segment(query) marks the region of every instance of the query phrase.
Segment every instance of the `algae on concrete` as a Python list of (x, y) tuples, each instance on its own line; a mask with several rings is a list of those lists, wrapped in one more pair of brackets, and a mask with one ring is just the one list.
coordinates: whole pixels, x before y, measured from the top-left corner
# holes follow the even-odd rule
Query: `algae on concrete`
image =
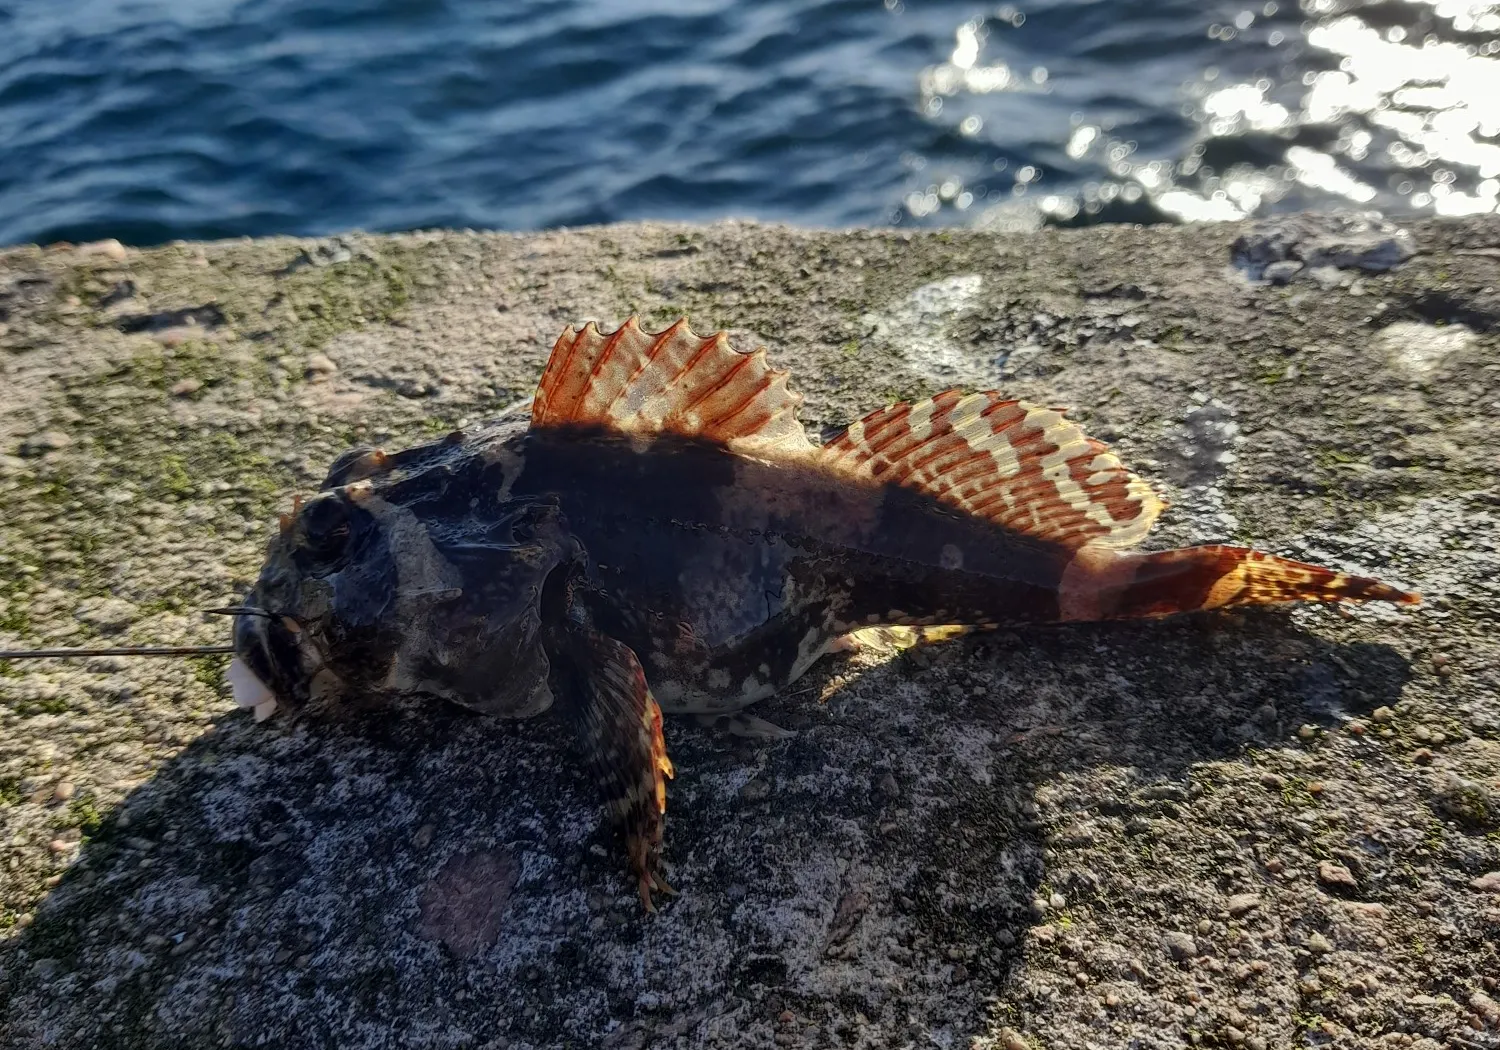
[(637, 225), (513, 236), (459, 232), (121, 248), (113, 244), (0, 252), (0, 645), (222, 642), (226, 624), (194, 611), (236, 600), (255, 574), (269, 522), (348, 445), (409, 443), (510, 408), (530, 394), (554, 337), (567, 322), (689, 317), (790, 368), (815, 436), (886, 402), (960, 384), (1063, 405), (1172, 500), (1153, 544), (1234, 540), (1385, 577), (1428, 596), (1420, 610), (1320, 609), (1001, 633), (927, 649), (831, 659), (761, 713), (799, 735), (763, 746), (673, 721), (668, 866), (682, 895), (652, 920), (641, 915), (588, 784), (556, 722), (495, 723), (413, 705), (334, 722), (255, 726), (227, 700), (220, 659), (0, 664), (0, 1044), (19, 1047), (905, 1046), (1494, 1046), (1500, 1038), (1500, 631), (1500, 221), (1478, 219), (1373, 229), (1370, 253), (1313, 217), (1286, 231), (1234, 225), (1043, 232), (1034, 236)]

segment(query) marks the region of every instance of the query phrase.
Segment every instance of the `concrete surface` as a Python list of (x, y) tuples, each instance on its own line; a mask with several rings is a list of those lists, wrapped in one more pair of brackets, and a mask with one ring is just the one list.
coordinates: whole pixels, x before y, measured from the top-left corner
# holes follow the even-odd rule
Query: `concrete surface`
[(1425, 593), (1422, 608), (1264, 612), (1154, 624), (1025, 630), (907, 652), (832, 659), (758, 713), (801, 732), (765, 746), (673, 721), (667, 862), (682, 895), (653, 920), (642, 916), (593, 796), (556, 722), (502, 724), (414, 706), (333, 723), (255, 726), (228, 701), (221, 658), (0, 664), (0, 1043), (7, 1047), (1048, 1047), (1500, 1047), (1500, 584), (1500, 220), (1423, 222), (1401, 229), (1300, 217), (1275, 225), (1049, 231), (1032, 236), (640, 225), (511, 236), (465, 233), (176, 245), (142, 252), (107, 243), (0, 251), (0, 645), (221, 642), (228, 624), (196, 611), (237, 598), (254, 574), (268, 524), (349, 443), (408, 443), (527, 398), (555, 334), (569, 321), (691, 318), (792, 369), (814, 435), (894, 399), (963, 383), (1067, 406), (1173, 501), (1153, 544), (1230, 539), (1374, 574)]

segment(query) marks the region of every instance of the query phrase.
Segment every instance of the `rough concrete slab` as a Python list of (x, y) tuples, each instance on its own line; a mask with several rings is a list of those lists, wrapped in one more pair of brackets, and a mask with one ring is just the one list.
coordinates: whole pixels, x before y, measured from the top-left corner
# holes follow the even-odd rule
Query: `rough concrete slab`
[[(0, 252), (0, 645), (220, 642), (226, 626), (195, 611), (236, 598), (254, 574), (268, 522), (349, 443), (411, 441), (502, 410), (528, 396), (554, 335), (568, 321), (692, 318), (793, 369), (815, 434), (886, 402), (961, 381), (1067, 406), (1173, 500), (1155, 544), (1229, 539), (1368, 572), (1425, 592), (1423, 608), (1268, 612), (1156, 624), (1019, 631), (897, 655), (836, 658), (760, 713), (800, 734), (762, 746), (673, 722), (668, 865), (682, 896), (653, 919), (641, 915), (592, 795), (557, 723), (501, 724), (417, 706), (330, 723), (255, 726), (227, 700), (222, 659), (0, 665), (0, 1042), (9, 1047), (504, 1047), (508, 1046), (1489, 1047), (1500, 1045), (1500, 630), (1500, 221), (1406, 225), (1392, 253), (1313, 250), (1244, 225), (1044, 232), (1033, 236), (641, 225), (511, 236), (462, 233), (177, 245), (143, 252), (112, 245)], [(1235, 266), (1235, 242), (1276, 244), (1274, 282)]]

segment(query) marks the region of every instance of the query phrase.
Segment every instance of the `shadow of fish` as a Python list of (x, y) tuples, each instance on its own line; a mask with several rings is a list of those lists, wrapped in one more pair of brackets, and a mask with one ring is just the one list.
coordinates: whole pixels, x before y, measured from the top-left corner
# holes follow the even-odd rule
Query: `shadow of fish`
[(568, 328), (556, 342), (527, 419), (503, 420), (396, 453), (357, 447), (335, 460), (320, 491), (283, 516), (258, 581), (236, 620), (230, 679), (238, 701), (258, 714), (402, 693), (432, 694), (484, 713), (520, 718), (556, 705), (574, 727), (587, 764), (624, 836), (630, 869), (648, 911), (654, 892), (671, 892), (660, 872), (667, 780), (673, 773), (662, 733), (662, 712), (728, 715), (787, 687), (821, 656), (863, 631), (906, 632), (1029, 623), (1130, 619), (1290, 601), (1418, 601), (1417, 596), (1371, 580), (1228, 545), (1134, 554), (1163, 507), (1148, 485), (1057, 411), (986, 393), (949, 392), (872, 412), (822, 447), (811, 443), (795, 415), (801, 400), (763, 355), (735, 352), (723, 333), (700, 339), (682, 322), (650, 335), (632, 319), (613, 333)]

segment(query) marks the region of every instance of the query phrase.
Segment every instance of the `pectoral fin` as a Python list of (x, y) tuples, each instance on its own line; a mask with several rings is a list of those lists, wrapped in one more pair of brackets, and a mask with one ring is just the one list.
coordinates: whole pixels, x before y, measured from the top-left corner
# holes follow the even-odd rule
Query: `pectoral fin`
[(659, 873), (666, 801), (666, 781), (674, 772), (667, 755), (662, 728), (662, 714), (648, 686), (638, 657), (628, 646), (598, 630), (576, 590), (576, 582), (565, 583), (560, 614), (550, 622), (552, 683), (558, 709), (572, 722), (591, 773), (612, 816), (624, 833), (629, 864), (646, 910), (655, 912), (652, 892), (675, 893)]

